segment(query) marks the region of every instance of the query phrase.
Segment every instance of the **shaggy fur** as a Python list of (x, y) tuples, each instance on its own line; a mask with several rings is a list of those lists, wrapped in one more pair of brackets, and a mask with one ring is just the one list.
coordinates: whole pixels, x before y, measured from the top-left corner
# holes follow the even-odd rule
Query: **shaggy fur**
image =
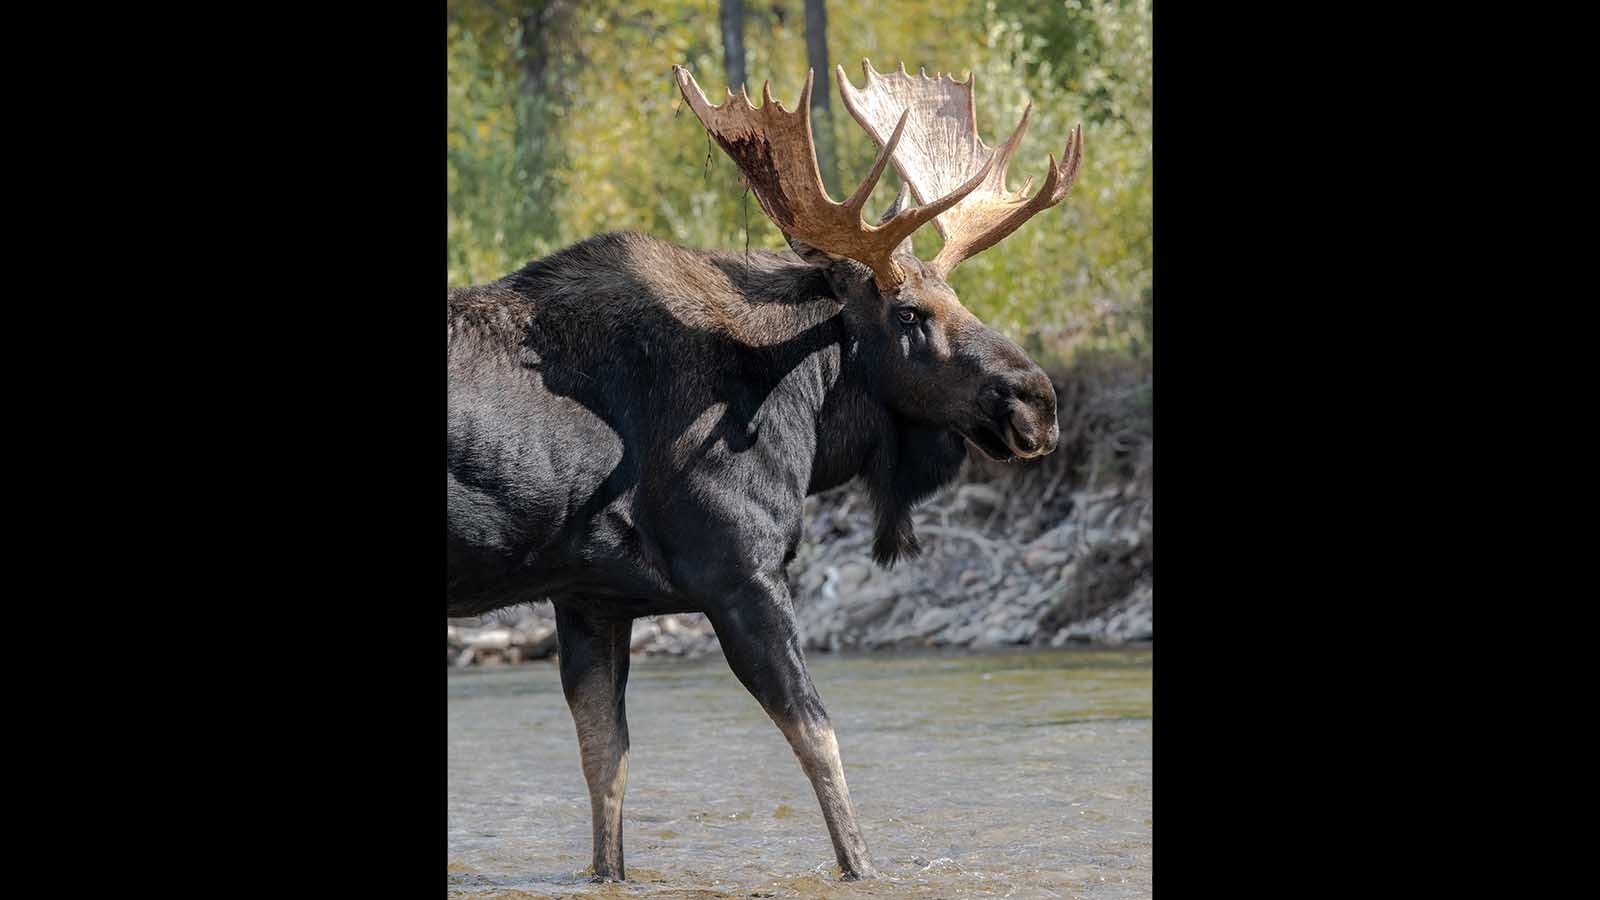
[(804, 497), (856, 478), (864, 483), (877, 511), (874, 557), (885, 566), (918, 553), (911, 508), (958, 474), (969, 440), (993, 458), (1049, 452), (1057, 440), (1054, 392), (1047, 377), (1013, 343), (982, 325), (931, 270), (906, 252), (896, 258), (909, 277), (895, 296), (880, 295), (867, 268), (795, 242), (793, 252), (734, 254), (689, 250), (630, 232), (584, 240), (495, 282), (448, 293), (447, 611), (458, 617), (548, 598), (556, 603), (563, 667), (595, 805), (595, 873), (621, 878), (620, 803), (626, 776), (625, 663), (627, 622), (640, 615), (703, 611), (716, 629), (730, 666), (793, 742), (822, 803), (841, 866), (851, 876), (871, 874), (824, 709), (806, 672), (784, 573), (800, 537)]

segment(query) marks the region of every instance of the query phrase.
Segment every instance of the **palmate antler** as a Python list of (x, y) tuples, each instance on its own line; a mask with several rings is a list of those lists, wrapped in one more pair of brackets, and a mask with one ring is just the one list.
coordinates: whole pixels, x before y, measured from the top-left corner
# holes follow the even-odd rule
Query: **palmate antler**
[(672, 66), (682, 94), (713, 139), (735, 161), (766, 214), (787, 235), (833, 255), (854, 259), (870, 267), (881, 291), (897, 291), (905, 276), (891, 259), (896, 246), (919, 227), (952, 208), (980, 186), (991, 167), (986, 161), (937, 191), (918, 191), (922, 205), (903, 208), (881, 225), (864, 223), (860, 212), (915, 113), (907, 108), (889, 121), (878, 138), (882, 148), (868, 176), (843, 204), (833, 202), (826, 191), (818, 168), (809, 117), (809, 101), (815, 73), (810, 71), (794, 112), (786, 111), (771, 95), (770, 82), (763, 86), (762, 108), (753, 107), (742, 85), (737, 98), (729, 89), (726, 103), (713, 107), (691, 74), (683, 66)]
[(898, 72), (878, 73), (863, 59), (866, 87), (857, 91), (839, 65), (836, 76), (847, 109), (881, 146), (892, 127), (897, 138), (903, 129), (910, 133), (893, 158), (897, 170), (919, 200), (932, 196), (943, 196), (953, 185), (967, 181), (975, 170), (988, 173), (980, 189), (962, 193), (963, 199), (933, 220), (945, 243), (931, 265), (944, 277), (961, 262), (998, 242), (1039, 212), (1060, 202), (1074, 182), (1082, 159), (1081, 124), (1070, 132), (1060, 166), (1051, 155), (1048, 172), (1038, 195), (1026, 199), (1031, 176), (1018, 192), (1007, 190), (1007, 168), (1026, 128), (1031, 108), (1030, 102), (1010, 138), (997, 150), (992, 150), (977, 135), (974, 92), (975, 74), (959, 83), (951, 75), (908, 75), (902, 62)]

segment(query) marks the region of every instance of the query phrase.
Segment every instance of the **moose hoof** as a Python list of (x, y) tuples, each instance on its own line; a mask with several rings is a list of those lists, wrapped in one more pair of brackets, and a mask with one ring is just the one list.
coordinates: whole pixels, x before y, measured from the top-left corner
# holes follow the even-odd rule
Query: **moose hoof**
[(864, 866), (858, 872), (845, 871), (841, 877), (841, 881), (848, 882), (877, 879), (878, 873), (870, 866)]
[(590, 883), (600, 884), (607, 883), (622, 883), (626, 879), (621, 875), (609, 875), (595, 874), (589, 880)]

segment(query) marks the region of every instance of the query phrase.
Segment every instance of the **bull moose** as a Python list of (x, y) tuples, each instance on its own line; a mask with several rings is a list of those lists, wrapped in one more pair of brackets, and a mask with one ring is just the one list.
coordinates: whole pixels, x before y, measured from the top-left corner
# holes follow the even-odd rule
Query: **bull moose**
[[(990, 458), (1007, 461), (1048, 455), (1058, 443), (1057, 402), (1051, 380), (1020, 348), (966, 310), (945, 280), (955, 267), (1063, 199), (1076, 178), (1082, 155), (1081, 125), (1071, 130), (1059, 166), (1052, 155), (1039, 193), (1007, 189), (1007, 168), (1027, 125), (1031, 104), (1004, 145), (992, 149), (977, 136), (973, 79), (877, 72), (864, 60), (865, 87), (857, 90), (839, 66), (836, 77), (847, 109), (881, 148), (867, 177), (843, 204), (832, 201), (821, 182), (807, 109), (815, 74), (810, 73), (793, 112), (774, 101), (768, 84), (757, 109), (743, 90), (714, 107), (685, 67), (672, 67), (680, 92), (712, 138), (734, 160), (764, 213), (781, 229), (792, 252), (723, 252), (688, 249), (633, 232), (601, 234), (554, 253), (494, 282), (448, 291), (448, 433), (447, 616), (470, 616), (521, 603), (551, 599), (556, 619), (561, 682), (574, 722), (592, 807), (594, 880), (624, 880), (621, 814), (630, 747), (624, 705), (633, 619), (683, 611), (707, 615), (730, 667), (785, 735), (815, 791), (845, 880), (876, 875), (851, 802), (833, 728), (807, 670), (785, 574), (801, 535), (804, 497), (857, 479), (874, 503), (873, 556), (881, 566), (918, 555), (911, 508), (958, 475), (969, 442)], [(898, 197), (875, 225), (862, 220), (863, 205), (891, 160), (903, 179)], [(913, 255), (910, 235), (931, 220), (944, 242), (931, 263)]]

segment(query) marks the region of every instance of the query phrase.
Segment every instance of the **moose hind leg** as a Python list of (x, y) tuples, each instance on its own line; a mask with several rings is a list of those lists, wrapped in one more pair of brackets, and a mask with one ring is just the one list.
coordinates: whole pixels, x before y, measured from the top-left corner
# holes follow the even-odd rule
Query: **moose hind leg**
[(779, 727), (796, 755), (817, 796), (845, 881), (876, 877), (865, 841), (858, 826), (845, 777), (833, 728), (807, 670), (786, 586), (774, 579), (762, 579), (752, 588), (708, 613), (731, 669)]
[(561, 603), (555, 604), (562, 686), (576, 727), (582, 766), (591, 801), (593, 833), (593, 878), (596, 882), (625, 880), (621, 812), (628, 771), (628, 734), (625, 713), (625, 691), (629, 670), (630, 620), (604, 621), (589, 618)]

